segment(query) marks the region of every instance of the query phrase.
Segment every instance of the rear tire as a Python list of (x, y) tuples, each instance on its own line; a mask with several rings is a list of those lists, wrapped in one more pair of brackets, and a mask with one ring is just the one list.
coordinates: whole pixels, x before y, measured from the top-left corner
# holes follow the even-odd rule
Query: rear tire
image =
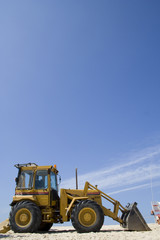
[(71, 215), (71, 219), (73, 227), (78, 231), (76, 232), (83, 233), (92, 232), (96, 232), (100, 231), (104, 221), (104, 214), (102, 208), (96, 202), (89, 200), (84, 200), (86, 201), (82, 201), (75, 206), (73, 210)]
[(15, 231), (14, 232), (22, 233), (31, 232), (29, 233), (37, 232), (38, 229), (41, 223), (41, 212), (38, 206), (32, 202), (30, 201), (22, 201), (13, 206), (11, 211), (10, 214), (10, 218), (9, 218), (11, 230)]

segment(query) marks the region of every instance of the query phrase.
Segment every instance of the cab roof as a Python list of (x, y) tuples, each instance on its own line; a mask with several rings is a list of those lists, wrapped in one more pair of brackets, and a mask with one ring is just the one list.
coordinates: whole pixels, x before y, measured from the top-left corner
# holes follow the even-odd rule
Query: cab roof
[(25, 170), (34, 169), (38, 169), (36, 170), (40, 169), (39, 170), (45, 169), (46, 170), (50, 169), (54, 169), (55, 172), (58, 173), (58, 169), (57, 171), (55, 164), (53, 167), (52, 165), (46, 166), (39, 166), (35, 163), (26, 163), (24, 164), (15, 164), (14, 166), (19, 169), (25, 169), (23, 170), (27, 169)]

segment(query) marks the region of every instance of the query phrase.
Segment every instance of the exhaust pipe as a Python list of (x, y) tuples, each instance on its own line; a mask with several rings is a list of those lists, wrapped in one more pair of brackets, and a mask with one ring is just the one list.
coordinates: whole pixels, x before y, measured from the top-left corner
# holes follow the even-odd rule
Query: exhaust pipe
[(78, 177), (77, 168), (75, 169), (76, 181), (76, 189), (78, 189)]

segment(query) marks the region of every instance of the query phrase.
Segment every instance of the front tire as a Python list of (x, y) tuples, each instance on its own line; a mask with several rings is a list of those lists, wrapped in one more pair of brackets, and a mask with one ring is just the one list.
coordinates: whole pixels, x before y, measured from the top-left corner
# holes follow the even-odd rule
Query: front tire
[(37, 232), (38, 229), (41, 223), (41, 212), (38, 206), (32, 202), (28, 201), (22, 201), (13, 206), (11, 211), (10, 214), (10, 219), (9, 217), (10, 225), (11, 229), (15, 232), (22, 233), (31, 232), (29, 233)]
[(100, 231), (104, 221), (104, 214), (101, 207), (96, 202), (89, 200), (84, 200), (86, 201), (82, 201), (76, 205), (72, 212), (71, 217), (72, 224), (77, 231), (77, 232), (81, 233), (92, 232), (96, 232)]

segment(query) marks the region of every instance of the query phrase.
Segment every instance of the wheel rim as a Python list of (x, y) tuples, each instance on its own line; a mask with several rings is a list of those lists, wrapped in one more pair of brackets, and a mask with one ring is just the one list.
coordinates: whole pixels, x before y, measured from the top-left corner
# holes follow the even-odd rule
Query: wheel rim
[(89, 208), (83, 208), (79, 213), (78, 220), (79, 218), (79, 222), (82, 223), (80, 224), (86, 227), (89, 227), (93, 225), (96, 221), (96, 213), (93, 209)]
[(32, 219), (32, 215), (30, 211), (28, 209), (24, 208), (23, 208), (19, 210), (18, 210), (15, 216), (15, 220), (16, 224), (20, 227), (27, 227), (30, 223)]

